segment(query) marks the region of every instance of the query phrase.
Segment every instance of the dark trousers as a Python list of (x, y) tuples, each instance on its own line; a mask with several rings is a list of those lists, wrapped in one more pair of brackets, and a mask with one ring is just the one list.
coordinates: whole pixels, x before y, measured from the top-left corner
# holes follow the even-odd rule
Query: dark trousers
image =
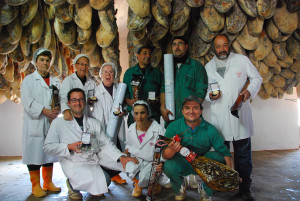
[(29, 171), (33, 171), (40, 170), (40, 168), (41, 166), (46, 167), (52, 167), (53, 165), (53, 163), (46, 163), (48, 164), (38, 165), (27, 165)]
[[(252, 170), (252, 160), (251, 145), (251, 141), (250, 137), (245, 139), (234, 141), (232, 141), (234, 152), (234, 161), (235, 169), (239, 174), (240, 178), (242, 178), (242, 182), (240, 184), (240, 191), (242, 191), (250, 189), (252, 182), (251, 176)], [(230, 147), (230, 141), (226, 141), (225, 144), (226, 144), (229, 149)]]

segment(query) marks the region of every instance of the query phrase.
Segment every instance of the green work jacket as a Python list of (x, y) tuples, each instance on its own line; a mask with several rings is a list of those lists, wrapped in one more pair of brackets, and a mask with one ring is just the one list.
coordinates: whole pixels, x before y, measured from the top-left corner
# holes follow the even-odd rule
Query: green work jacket
[(184, 98), (192, 95), (203, 99), (204, 101), (207, 90), (208, 85), (208, 81), (207, 74), (205, 69), (200, 62), (196, 60), (189, 57), (188, 57), (185, 62), (181, 64), (179, 68), (175, 65), (175, 75), (174, 79), (175, 89), (175, 119), (179, 119), (179, 118), (183, 117), (182, 114), (181, 110), (183, 101)]
[(224, 139), (223, 138), (215, 127), (206, 121), (201, 117), (201, 122), (199, 126), (198, 126), (193, 130), (185, 122), (184, 117), (174, 121), (167, 127), (166, 131), (165, 136), (171, 138), (178, 134), (181, 139), (180, 144), (185, 147), (198, 154), (199, 155), (203, 155), (211, 150), (212, 147), (214, 150), (222, 155), (231, 157), (230, 151), (224, 143)]
[[(139, 100), (143, 100), (147, 101), (149, 92), (155, 92), (155, 97), (159, 97), (160, 93), (164, 93), (164, 78), (162, 72), (157, 68), (150, 66), (146, 68), (145, 74), (141, 85), (139, 90), (138, 97)], [(128, 98), (132, 99), (133, 97), (133, 93), (132, 88), (130, 84), (132, 80), (132, 78), (134, 74), (141, 75), (142, 73), (138, 64), (137, 64), (126, 71), (124, 75), (123, 82), (127, 84), (127, 88), (125, 97)], [(152, 117), (159, 121), (160, 115), (160, 103), (158, 100), (157, 104), (150, 104), (151, 111)], [(128, 107), (128, 112), (132, 111), (132, 107)], [(131, 113), (128, 114), (131, 115)]]

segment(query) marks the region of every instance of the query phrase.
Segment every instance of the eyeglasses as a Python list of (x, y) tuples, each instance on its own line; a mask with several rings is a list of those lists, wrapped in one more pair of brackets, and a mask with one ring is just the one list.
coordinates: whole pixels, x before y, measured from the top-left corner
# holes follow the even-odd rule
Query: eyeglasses
[(114, 74), (114, 72), (112, 71), (102, 71), (102, 74)]
[(71, 104), (72, 103), (76, 103), (78, 101), (81, 103), (85, 102), (85, 98), (81, 98), (77, 99), (75, 98), (74, 98), (70, 99)]
[(81, 66), (89, 67), (89, 64), (79, 63), (75, 63)]
[(176, 43), (172, 43), (173, 48), (174, 47), (176, 46), (180, 46), (184, 45), (184, 42), (180, 42)]

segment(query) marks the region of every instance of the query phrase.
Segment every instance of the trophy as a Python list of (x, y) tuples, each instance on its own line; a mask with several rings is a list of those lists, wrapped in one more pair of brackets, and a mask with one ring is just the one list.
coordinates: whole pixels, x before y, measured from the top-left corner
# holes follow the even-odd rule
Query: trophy
[(143, 78), (144, 78), (143, 75), (139, 74), (140, 75), (134, 74), (133, 74), (131, 83), (130, 84), (132, 88), (133, 98), (134, 99), (138, 99), (139, 87), (141, 86)]
[(212, 96), (215, 96), (219, 94), (220, 93), (220, 89), (218, 83), (219, 82), (213, 82), (215, 83), (211, 83), (209, 84), (212, 94)]
[(93, 88), (92, 90), (88, 90), (88, 104), (90, 105), (94, 105), (92, 104), (98, 101), (96, 96), (95, 95), (95, 91)]
[(51, 109), (52, 109), (56, 107), (60, 106), (59, 97), (59, 91), (57, 87), (53, 85), (52, 85), (48, 88), (52, 89), (52, 96)]

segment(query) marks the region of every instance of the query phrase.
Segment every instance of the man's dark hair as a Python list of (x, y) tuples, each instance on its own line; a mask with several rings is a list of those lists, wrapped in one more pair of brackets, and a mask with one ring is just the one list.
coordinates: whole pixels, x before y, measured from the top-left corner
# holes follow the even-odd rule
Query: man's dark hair
[(68, 101), (70, 101), (70, 97), (73, 92), (80, 92), (84, 95), (83, 96), (85, 100), (85, 93), (82, 89), (78, 88), (74, 88), (70, 90), (67, 95)]
[(215, 39), (220, 36), (223, 36), (227, 38), (228, 42), (229, 45), (230, 42), (229, 37), (225, 34), (217, 34), (219, 35), (215, 36), (211, 42), (211, 46), (214, 53), (216, 54), (215, 47)]
[(186, 38), (182, 36), (176, 36), (172, 38), (172, 44), (174, 40), (178, 39), (183, 40), (185, 44), (188, 44), (188, 42)]
[(149, 46), (141, 46), (139, 49), (138, 47), (137, 54), (140, 54), (143, 48), (144, 49), (149, 49), (152, 54), (153, 47)]

